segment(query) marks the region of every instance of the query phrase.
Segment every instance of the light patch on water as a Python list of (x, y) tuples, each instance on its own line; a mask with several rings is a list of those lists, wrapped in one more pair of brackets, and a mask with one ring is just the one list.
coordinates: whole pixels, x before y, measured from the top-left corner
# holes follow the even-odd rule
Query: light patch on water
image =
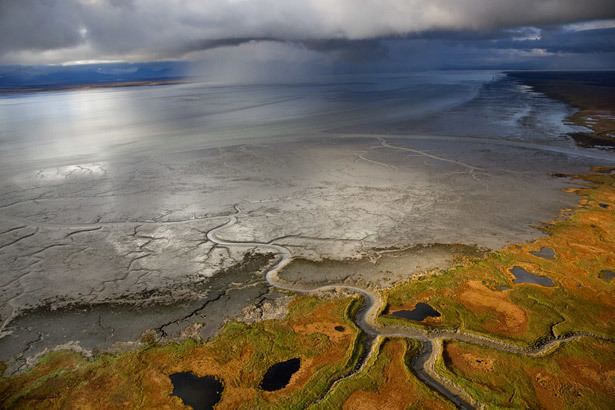
[(40, 185), (53, 184), (71, 179), (92, 178), (99, 178), (107, 175), (108, 164), (105, 162), (95, 162), (91, 163), (86, 163), (41, 169), (33, 172), (16, 176), (12, 181), (19, 186), (30, 186), (34, 184)]

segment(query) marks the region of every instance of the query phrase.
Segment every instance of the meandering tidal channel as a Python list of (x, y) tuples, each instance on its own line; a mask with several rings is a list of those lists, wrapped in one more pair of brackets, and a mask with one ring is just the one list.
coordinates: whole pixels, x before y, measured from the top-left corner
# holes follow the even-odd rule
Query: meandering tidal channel
[(369, 356), (377, 351), (376, 347), (382, 338), (408, 338), (421, 342), (421, 353), (412, 360), (412, 369), (417, 377), (424, 383), (437, 391), (460, 408), (467, 409), (484, 407), (454, 382), (441, 376), (435, 369), (435, 363), (442, 353), (444, 340), (459, 341), (515, 354), (535, 357), (544, 356), (554, 351), (563, 343), (586, 337), (611, 341), (615, 340), (583, 332), (573, 332), (563, 336), (553, 337), (535, 346), (523, 347), (481, 334), (474, 334), (461, 329), (448, 330), (432, 329), (422, 329), (417, 327), (383, 326), (376, 320), (386, 305), (380, 295), (372, 290), (340, 283), (310, 288), (296, 285), (283, 280), (279, 274), (293, 259), (291, 252), (285, 246), (262, 242), (234, 241), (221, 238), (218, 233), (236, 224), (242, 212), (239, 206), (235, 205), (235, 214), (225, 223), (214, 228), (207, 232), (207, 238), (214, 243), (223, 246), (236, 246), (269, 249), (279, 257), (267, 270), (265, 274), (266, 281), (273, 287), (300, 294), (315, 294), (335, 290), (343, 290), (358, 294), (362, 297), (364, 303), (352, 320), (367, 337), (367, 354), (360, 358), (361, 362), (356, 366), (351, 373), (337, 380), (332, 387), (341, 380), (361, 371)]

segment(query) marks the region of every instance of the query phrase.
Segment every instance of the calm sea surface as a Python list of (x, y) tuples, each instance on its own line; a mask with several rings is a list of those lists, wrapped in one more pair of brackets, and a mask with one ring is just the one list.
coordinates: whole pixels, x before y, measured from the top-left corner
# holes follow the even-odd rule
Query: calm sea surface
[(561, 103), (548, 99), (502, 74), (491, 72), (436, 72), (404, 75), (360, 75), (327, 77), (313, 83), (244, 85), (190, 84), (154, 87), (115, 88), (4, 95), (0, 97), (0, 176), (39, 167), (43, 164), (57, 165), (80, 161), (110, 161), (116, 157), (190, 150), (249, 141), (262, 137), (280, 138), (309, 136), (316, 134), (379, 133), (499, 137), (559, 144), (569, 144), (563, 136), (572, 129), (561, 122), (571, 110)]

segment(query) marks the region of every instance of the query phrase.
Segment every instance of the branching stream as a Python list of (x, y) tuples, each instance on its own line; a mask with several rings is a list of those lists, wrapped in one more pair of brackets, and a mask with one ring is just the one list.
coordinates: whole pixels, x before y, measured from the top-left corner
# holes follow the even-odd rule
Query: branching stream
[[(241, 209), (235, 204), (235, 214), (231, 216), (228, 222), (209, 231), (206, 236), (211, 242), (224, 246), (232, 246), (255, 247), (269, 249), (278, 255), (278, 260), (266, 271), (265, 279), (273, 287), (301, 294), (315, 294), (335, 290), (344, 290), (361, 295), (364, 300), (364, 308), (360, 309), (354, 319), (355, 324), (370, 337), (372, 346), (376, 337), (407, 338), (419, 341), (421, 345), (421, 352), (412, 362), (413, 371), (420, 380), (440, 393), (460, 408), (479, 408), (483, 407), (459, 386), (452, 381), (441, 376), (435, 369), (436, 360), (442, 355), (443, 341), (448, 340), (459, 341), (510, 353), (534, 357), (544, 356), (554, 351), (563, 343), (587, 337), (611, 341), (615, 340), (587, 333), (576, 332), (553, 338), (533, 347), (524, 347), (484, 335), (477, 335), (460, 329), (454, 330), (431, 330), (414, 327), (383, 326), (377, 322), (378, 315), (384, 307), (384, 302), (379, 294), (369, 289), (343, 284), (331, 284), (312, 288), (295, 285), (283, 280), (278, 274), (294, 259), (288, 248), (275, 244), (260, 242), (226, 240), (219, 237), (218, 232), (237, 224)], [(375, 349), (368, 345), (368, 354), (363, 358), (364, 364)], [(361, 370), (363, 363), (356, 367), (356, 372)]]

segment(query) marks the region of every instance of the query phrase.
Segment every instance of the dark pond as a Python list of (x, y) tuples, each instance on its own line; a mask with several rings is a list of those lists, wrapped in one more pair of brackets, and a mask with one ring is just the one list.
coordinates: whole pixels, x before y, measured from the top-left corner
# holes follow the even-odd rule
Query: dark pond
[(210, 376), (199, 377), (190, 372), (183, 372), (169, 375), (174, 388), (172, 394), (182, 399), (183, 403), (197, 410), (210, 410), (214, 408), (214, 405), (220, 401), (223, 389), (223, 384), (217, 378)]
[(260, 386), (263, 390), (270, 391), (275, 391), (284, 388), (288, 383), (295, 372), (299, 370), (300, 366), (300, 358), (294, 358), (289, 360), (275, 364), (269, 368), (264, 376)]
[(609, 207), (608, 204), (603, 203), (599, 203), (599, 205), (600, 207), (605, 209)]
[(553, 249), (546, 247), (542, 247), (539, 251), (530, 252), (534, 255), (542, 258), (551, 260), (555, 259), (555, 253)]
[(343, 332), (345, 329), (345, 327), (340, 325), (336, 326), (335, 325), (334, 329), (339, 332)]
[(396, 311), (392, 313), (393, 316), (415, 321), (421, 321), (428, 317), (437, 317), (441, 316), (439, 312), (434, 309), (429, 305), (425, 303), (418, 303), (413, 310), (404, 310)]
[(602, 279), (608, 282), (610, 282), (615, 276), (615, 271), (609, 270), (602, 270), (601, 272), (600, 270), (599, 277)]
[(518, 266), (514, 266), (511, 271), (515, 277), (514, 283), (531, 283), (549, 287), (555, 286), (553, 282), (550, 278), (533, 274)]

